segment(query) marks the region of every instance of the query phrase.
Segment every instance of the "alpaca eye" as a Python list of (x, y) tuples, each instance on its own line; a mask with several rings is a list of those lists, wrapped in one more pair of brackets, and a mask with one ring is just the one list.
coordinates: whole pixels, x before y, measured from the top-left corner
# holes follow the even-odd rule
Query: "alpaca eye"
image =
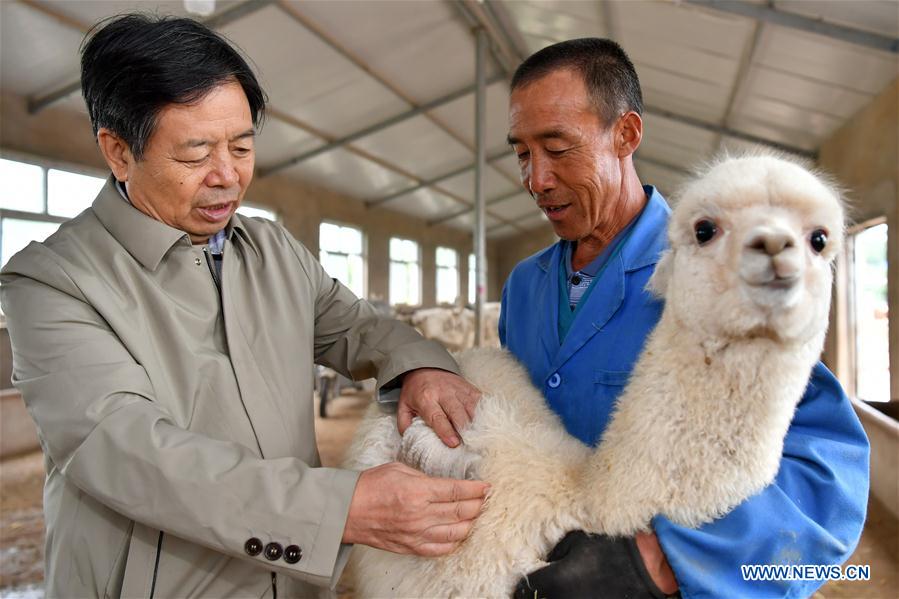
[(703, 245), (713, 239), (717, 232), (717, 228), (714, 222), (704, 219), (697, 222), (694, 226), (694, 230), (695, 236), (700, 245)]
[(811, 235), (809, 240), (812, 248), (817, 254), (823, 251), (826, 245), (827, 241), (827, 234), (825, 230), (821, 229), (816, 229)]

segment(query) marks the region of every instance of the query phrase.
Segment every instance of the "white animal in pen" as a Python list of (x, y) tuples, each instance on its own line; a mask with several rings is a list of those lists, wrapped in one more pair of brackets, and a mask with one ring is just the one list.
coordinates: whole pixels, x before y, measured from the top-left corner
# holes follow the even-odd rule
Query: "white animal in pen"
[(697, 526), (721, 516), (769, 484), (776, 474), (787, 428), (823, 345), (830, 302), (831, 263), (843, 239), (843, 215), (837, 192), (825, 181), (792, 162), (768, 155), (723, 160), (686, 186), (672, 216), (669, 231), (671, 247), (662, 257), (649, 285), (667, 301), (659, 323), (651, 335), (595, 452), (569, 436), (520, 366), (502, 350), (472, 350), (458, 357), (463, 374), (485, 392), (471, 426), (462, 433), (464, 447), (450, 450), (419, 420), (400, 439), (392, 416), (372, 412), (362, 426), (350, 451), (349, 467), (362, 468), (400, 459), (433, 475), (478, 478), (491, 482), (491, 494), (468, 540), (454, 553), (437, 559), (398, 555), (365, 547), (356, 548), (352, 560), (355, 590), (361, 597), (412, 596), (447, 597), (508, 596), (517, 578), (546, 564), (541, 560), (567, 531), (577, 529), (615, 535), (630, 535), (648, 528), (651, 518), (660, 513), (682, 525)]

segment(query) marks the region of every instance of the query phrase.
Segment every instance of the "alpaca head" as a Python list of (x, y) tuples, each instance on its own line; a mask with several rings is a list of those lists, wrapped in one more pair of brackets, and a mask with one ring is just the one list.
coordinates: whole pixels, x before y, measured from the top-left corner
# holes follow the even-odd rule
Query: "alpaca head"
[(784, 341), (805, 342), (825, 333), (832, 285), (832, 262), (842, 244), (844, 223), (839, 193), (832, 185), (795, 162), (771, 155), (758, 155), (723, 159), (683, 188), (668, 227), (671, 249), (662, 257), (650, 284), (666, 301), (666, 306), (682, 324), (704, 336), (735, 338), (762, 336)]

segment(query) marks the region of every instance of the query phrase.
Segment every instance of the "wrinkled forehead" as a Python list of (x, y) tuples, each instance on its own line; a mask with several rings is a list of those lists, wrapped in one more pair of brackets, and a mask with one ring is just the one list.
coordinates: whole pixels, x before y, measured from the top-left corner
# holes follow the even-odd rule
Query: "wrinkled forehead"
[(771, 210), (791, 212), (808, 224), (826, 227), (834, 233), (843, 227), (843, 209), (837, 192), (813, 174), (799, 166), (785, 161), (767, 158), (732, 159), (715, 166), (704, 175), (685, 187), (675, 208), (674, 218), (678, 221), (687, 221), (704, 216), (714, 217), (721, 214), (742, 212), (746, 210)]

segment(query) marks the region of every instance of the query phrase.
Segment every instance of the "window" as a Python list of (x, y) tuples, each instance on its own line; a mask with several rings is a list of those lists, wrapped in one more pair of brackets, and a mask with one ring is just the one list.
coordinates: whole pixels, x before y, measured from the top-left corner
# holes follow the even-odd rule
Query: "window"
[(347, 286), (356, 296), (361, 298), (365, 297), (365, 276), (363, 246), (363, 236), (361, 230), (351, 227), (322, 222), (319, 231), (320, 261), (326, 272)]
[(0, 158), (0, 267), (6, 264), (10, 257), (33, 241), (43, 241), (57, 229), (59, 225), (89, 207), (105, 182), (105, 178), (56, 168), (50, 168), (29, 162)]
[(476, 291), (477, 287), (476, 272), (476, 261), (475, 256), (472, 252), (468, 257), (468, 303), (473, 306), (476, 302)]
[(459, 293), (459, 289), (458, 254), (453, 248), (439, 247), (436, 250), (436, 298), (438, 303), (454, 304), (457, 300)]
[(887, 223), (882, 223), (864, 228), (850, 237), (850, 317), (854, 359), (855, 395), (861, 399), (868, 401), (890, 401), (890, 389), (887, 284)]
[(416, 242), (409, 240), (397, 238), (391, 238), (389, 248), (390, 265), (389, 278), (389, 301), (391, 305), (401, 304), (420, 305), (420, 279), (419, 248)]
[(0, 201), (0, 208), (25, 212), (44, 212), (44, 179), (43, 170), (40, 166), (4, 159), (0, 159)]
[(270, 220), (277, 221), (277, 214), (271, 210), (258, 207), (251, 204), (242, 203), (236, 212), (243, 216), (252, 217), (261, 217)]
[(91, 205), (106, 182), (104, 178), (97, 177), (55, 169), (50, 169), (47, 176), (48, 188), (48, 201), (47, 212), (52, 215), (70, 218), (76, 216)]

